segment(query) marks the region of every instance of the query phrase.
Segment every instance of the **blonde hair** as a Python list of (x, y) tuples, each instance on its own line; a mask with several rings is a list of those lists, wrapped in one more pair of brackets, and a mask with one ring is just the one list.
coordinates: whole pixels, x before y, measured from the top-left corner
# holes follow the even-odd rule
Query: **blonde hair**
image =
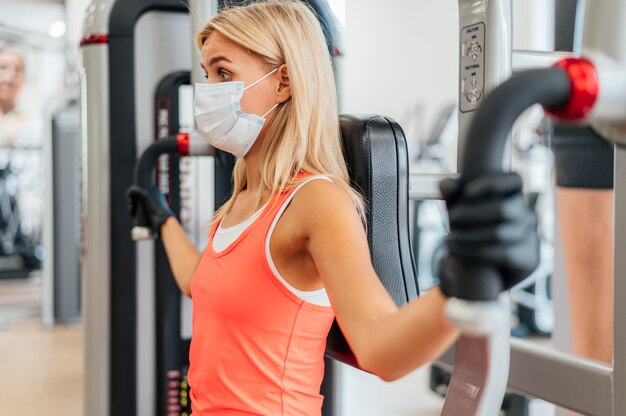
[[(290, 0), (272, 0), (263, 2), (227, 8), (211, 19), (197, 35), (197, 44), (200, 49), (206, 40), (214, 30), (258, 56), (272, 68), (287, 64), (292, 92), (292, 98), (277, 107), (277, 111), (268, 128), (261, 150), (260, 160), (261, 188), (258, 195), (258, 204), (264, 191), (269, 191), (273, 195), (298, 185), (302, 180), (294, 177), (301, 171), (326, 175), (350, 195), (360, 216), (364, 220), (364, 204), (362, 198), (349, 184), (349, 178), (343, 155), (339, 127), (336, 90), (330, 57), (322, 29), (313, 11), (302, 2)], [(225, 216), (231, 209), (238, 194), (247, 187), (245, 162), (240, 158), (234, 167), (233, 176), (234, 183), (232, 197), (214, 214), (213, 223)]]

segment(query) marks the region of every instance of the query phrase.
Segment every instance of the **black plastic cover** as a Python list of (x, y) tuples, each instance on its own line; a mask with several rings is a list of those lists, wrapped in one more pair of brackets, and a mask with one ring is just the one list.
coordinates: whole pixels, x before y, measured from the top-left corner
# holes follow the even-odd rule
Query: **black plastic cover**
[[(340, 124), (345, 157), (353, 187), (361, 192), (366, 202), (367, 210), (367, 236), (374, 268), (381, 281), (398, 306), (402, 306), (419, 295), (419, 291), (410, 247), (408, 215), (408, 186), (409, 176), (408, 155), (405, 137), (401, 127), (390, 118), (376, 115), (341, 115)], [(328, 338), (326, 352), (328, 356), (358, 368), (358, 363), (335, 321)]]

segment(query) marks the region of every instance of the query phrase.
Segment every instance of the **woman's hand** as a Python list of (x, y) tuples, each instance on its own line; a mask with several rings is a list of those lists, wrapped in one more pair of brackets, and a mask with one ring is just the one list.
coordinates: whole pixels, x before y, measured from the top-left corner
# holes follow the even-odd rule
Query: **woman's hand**
[(175, 217), (167, 203), (164, 195), (154, 186), (147, 190), (133, 184), (127, 191), (128, 208), (132, 216), (135, 216), (138, 208), (144, 209), (151, 229), (161, 237), (170, 265), (173, 275), (182, 293), (190, 297), (190, 282), (200, 260), (201, 254), (188, 238), (184, 230)]
[(160, 236), (162, 226), (168, 218), (174, 216), (163, 194), (153, 185), (150, 189), (146, 190), (134, 184), (126, 191), (128, 207), (131, 216), (135, 217), (139, 208), (143, 209), (146, 214), (151, 229)]
[(468, 285), (459, 285), (460, 279), (468, 278), (454, 265), (459, 260), (475, 264), (481, 264), (498, 269), (503, 289), (509, 289), (529, 276), (539, 263), (539, 251), (540, 243), (537, 231), (537, 222), (535, 214), (526, 203), (522, 191), (522, 180), (517, 173), (487, 173), (465, 184), (459, 179), (446, 179), (439, 185), (448, 207), (450, 226), (450, 233), (446, 239), (448, 255), (443, 264), (441, 280), (441, 288), (446, 296), (464, 298), (461, 287)]

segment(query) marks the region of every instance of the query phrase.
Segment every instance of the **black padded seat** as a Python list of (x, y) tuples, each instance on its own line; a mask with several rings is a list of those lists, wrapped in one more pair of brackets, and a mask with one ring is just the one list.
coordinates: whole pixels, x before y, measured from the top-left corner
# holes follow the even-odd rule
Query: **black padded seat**
[[(399, 307), (420, 294), (411, 253), (408, 216), (408, 196), (409, 174), (408, 155), (405, 137), (401, 128), (392, 118), (376, 115), (340, 115), (340, 125), (345, 157), (353, 187), (359, 190), (365, 199), (367, 211), (367, 236), (374, 269), (384, 286)], [(339, 361), (358, 367), (356, 360), (336, 322), (328, 335), (326, 355)]]

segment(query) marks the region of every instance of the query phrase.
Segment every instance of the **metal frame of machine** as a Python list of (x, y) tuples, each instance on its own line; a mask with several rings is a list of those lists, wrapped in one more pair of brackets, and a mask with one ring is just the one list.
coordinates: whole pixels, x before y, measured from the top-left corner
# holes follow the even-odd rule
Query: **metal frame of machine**
[[(626, 177), (626, 142), (624, 138), (624, 122), (620, 121), (613, 131), (615, 146), (615, 192), (614, 205), (615, 219), (614, 250), (614, 362), (613, 366), (575, 356), (519, 339), (511, 339), (510, 369), (508, 386), (510, 390), (545, 400), (572, 410), (595, 416), (614, 416), (626, 414), (626, 356), (626, 304), (621, 300), (626, 292), (626, 281), (619, 278), (626, 273), (626, 259), (619, 255), (619, 249), (626, 244), (626, 217), (620, 214), (626, 211), (626, 182), (620, 179)], [(617, 62), (623, 67), (626, 63), (626, 2), (619, 0), (595, 0), (586, 4), (585, 21), (583, 40), (583, 51), (600, 51)], [(436, 197), (435, 184), (442, 176), (419, 177), (413, 174), (411, 179), (412, 197), (416, 199)], [(529, 67), (540, 64), (551, 64), (560, 55), (527, 53), (518, 55), (518, 61)], [(611, 116), (626, 119), (626, 91), (613, 93), (622, 97)], [(441, 363), (448, 367), (452, 367), (452, 350), (442, 358)], [(623, 77), (609, 85), (620, 87), (624, 85)], [(479, 10), (478, 2), (468, 1)], [(417, 190), (423, 183), (427, 184), (421, 191)], [(460, 132), (464, 131), (462, 118)], [(489, 43), (485, 53), (490, 53)]]
[[(154, 414), (154, 355), (154, 328), (149, 324), (155, 320), (146, 315), (153, 306), (149, 300), (154, 284), (142, 285), (147, 293), (140, 299), (137, 290), (139, 280), (152, 280), (153, 249), (146, 246), (136, 248), (129, 238), (131, 222), (124, 205), (126, 188), (131, 184), (137, 154), (155, 135), (144, 131), (154, 127), (153, 117), (144, 117), (147, 125), (137, 125), (138, 112), (151, 112), (155, 86), (136, 86), (136, 71), (141, 71), (143, 79), (158, 81), (166, 74), (179, 70), (188, 70), (191, 60), (174, 54), (159, 74), (136, 61), (137, 54), (157, 52), (148, 50), (137, 50), (134, 45), (143, 32), (136, 25), (157, 25), (165, 13), (180, 14), (186, 22), (187, 6), (177, 0), (135, 0), (122, 2), (94, 1), (87, 10), (82, 44), (84, 71), (82, 89), (84, 132), (83, 188), (84, 202), (82, 215), (85, 228), (83, 238), (85, 323), (86, 333), (86, 358), (85, 413), (95, 415), (119, 415)], [(142, 263), (141, 267), (143, 279), (137, 274)]]

